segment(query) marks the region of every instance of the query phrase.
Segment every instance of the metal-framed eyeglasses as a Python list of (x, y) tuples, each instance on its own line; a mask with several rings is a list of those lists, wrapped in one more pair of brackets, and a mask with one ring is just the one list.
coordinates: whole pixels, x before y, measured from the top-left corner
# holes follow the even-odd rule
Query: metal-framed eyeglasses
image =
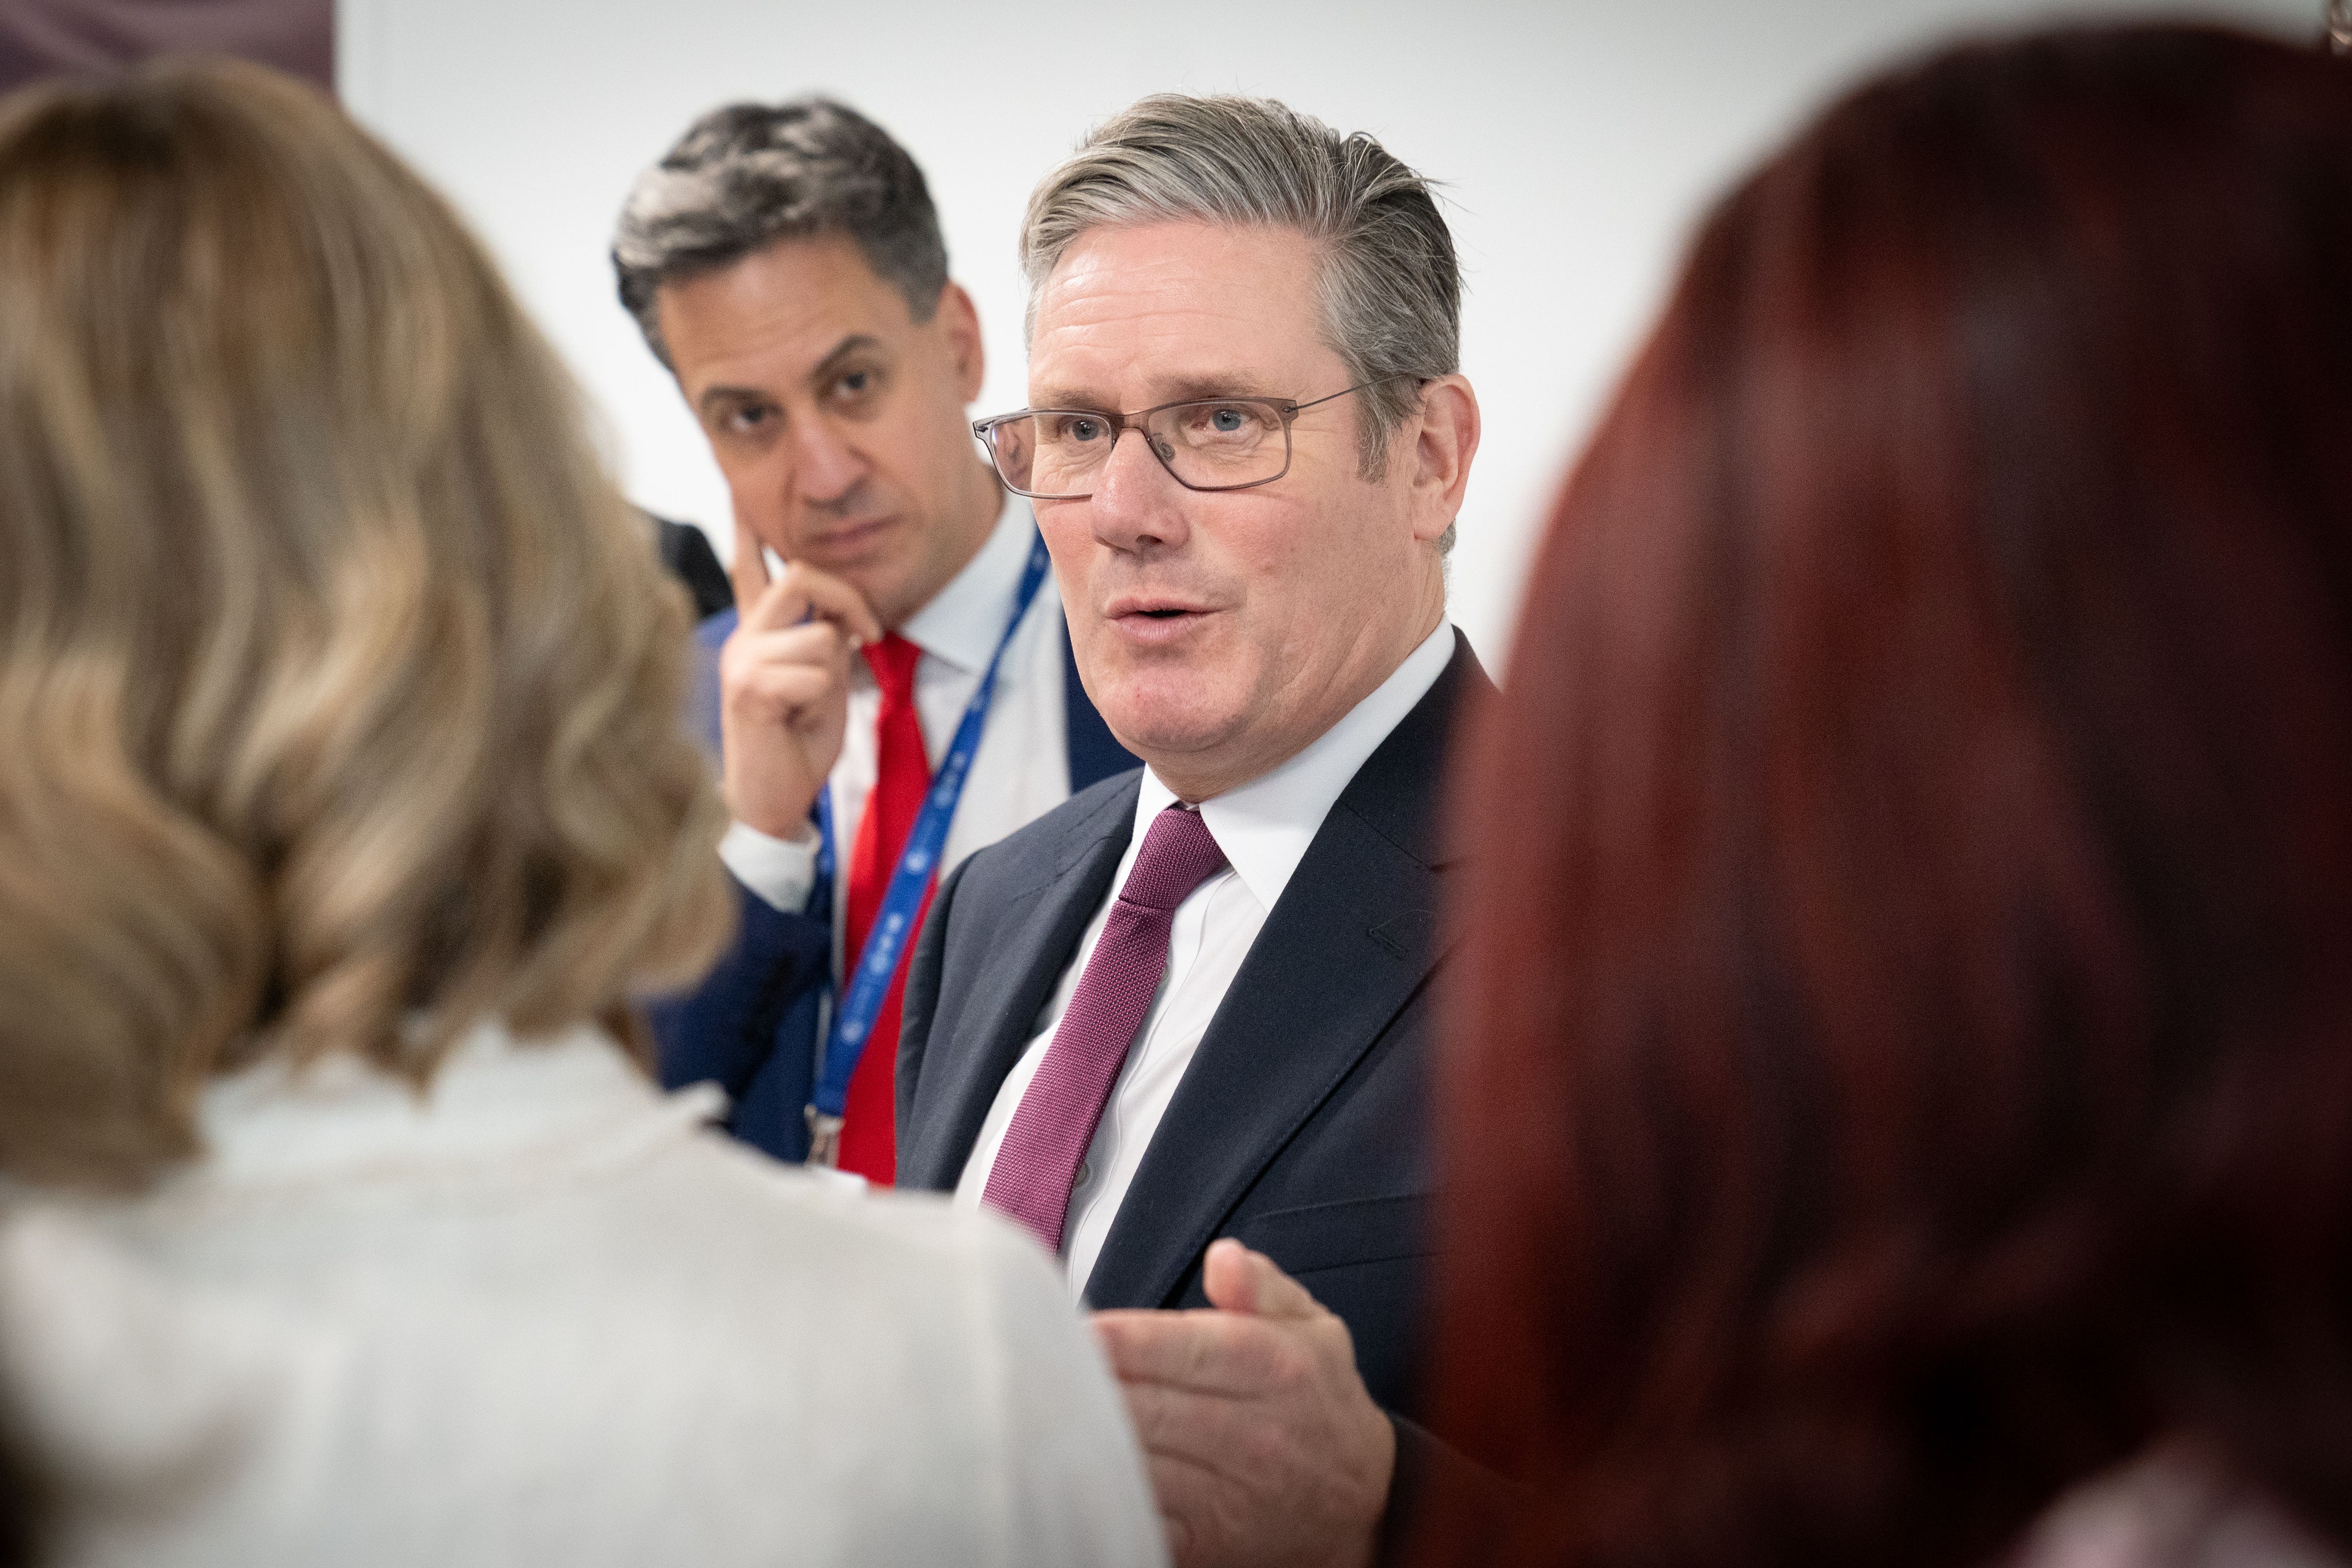
[(971, 428), (1007, 488), (1026, 499), (1076, 500), (1090, 497), (1121, 433), (1138, 429), (1154, 458), (1179, 484), (1197, 491), (1230, 491), (1266, 485), (1286, 475), (1292, 455), (1291, 426), (1301, 412), (1386, 381), (1405, 378), (1404, 372), (1370, 380), (1311, 401), (1244, 396), (1181, 400), (1125, 414), (1087, 409), (1025, 409), (975, 421)]

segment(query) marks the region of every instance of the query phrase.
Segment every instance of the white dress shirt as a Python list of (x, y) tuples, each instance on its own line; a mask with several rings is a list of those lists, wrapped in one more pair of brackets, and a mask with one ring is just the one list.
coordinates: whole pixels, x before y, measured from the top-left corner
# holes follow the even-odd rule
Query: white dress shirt
[(1160, 1565), (1165, 1544), (1127, 1418), (1101, 1356), (1031, 1237), (1008, 1222), (957, 1213), (935, 1196), (850, 1196), (705, 1128), (720, 1099), (708, 1085), (665, 1096), (594, 1029), (525, 1045), (492, 1025), (470, 1036), (424, 1091), (344, 1056), (298, 1074), (273, 1061), (207, 1088), (198, 1111), (206, 1152), (140, 1197), (85, 1200), (14, 1191), (0, 1210), (0, 1401), (55, 1484), (63, 1533), (44, 1560), (61, 1566), (311, 1568), (835, 1564)]
[[(1265, 776), (1201, 804), (1198, 809), (1229, 863), (1180, 904), (1172, 919), (1168, 965), (1122, 1068), (1073, 1188), (1065, 1230), (1066, 1275), (1073, 1297), (1083, 1300), (1085, 1287), (1147, 1149), (1233, 980), (1330, 809), (1365, 762), (1434, 684), (1454, 654), (1454, 628), (1444, 622), (1372, 692), (1315, 742)], [(1112, 897), (1127, 881), (1152, 818), (1177, 798), (1148, 767), (1143, 773), (1132, 834), (1103, 904), (1096, 912), (1033, 1030), (1033, 1037), (992, 1102), (955, 1192), (959, 1206), (977, 1207), (1017, 1107), (1037, 1070), (1104, 928)]]
[[(1070, 793), (1064, 689), (1063, 610), (1050, 573), (1005, 650), (982, 741), (948, 836), (938, 874), (943, 878), (968, 855), (1011, 834), (1066, 799)], [(1008, 623), (1036, 529), (1028, 503), (1008, 495), (992, 533), (973, 559), (898, 631), (922, 650), (916, 668), (915, 698), (929, 763), (937, 769)], [(835, 838), (836, 880), (842, 878), (878, 769), (876, 729), (882, 695), (865, 659), (852, 658), (843, 750), (827, 780)], [(800, 911), (814, 888), (818, 839), (813, 828), (795, 839), (779, 838), (737, 822), (721, 843), (721, 858), (746, 887), (779, 910)], [(846, 901), (837, 889), (833, 902), (836, 974)]]

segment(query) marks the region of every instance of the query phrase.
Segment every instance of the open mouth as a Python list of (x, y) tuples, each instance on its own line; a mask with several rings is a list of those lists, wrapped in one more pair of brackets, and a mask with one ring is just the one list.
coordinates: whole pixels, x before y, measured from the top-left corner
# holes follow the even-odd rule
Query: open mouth
[(1108, 607), (1107, 619), (1125, 639), (1139, 647), (1173, 646), (1192, 637), (1194, 628), (1208, 621), (1213, 612), (1208, 608), (1136, 596), (1114, 600)]
[(1137, 648), (1171, 649), (1192, 646), (1226, 608), (1213, 588), (1205, 593), (1181, 583), (1129, 585), (1108, 594), (1100, 605), (1103, 621), (1123, 643)]

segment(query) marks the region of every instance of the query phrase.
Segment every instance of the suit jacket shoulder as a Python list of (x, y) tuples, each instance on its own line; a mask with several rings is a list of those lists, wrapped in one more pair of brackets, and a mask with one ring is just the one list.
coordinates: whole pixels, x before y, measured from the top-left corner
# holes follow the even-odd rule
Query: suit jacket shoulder
[(977, 850), (959, 868), (959, 875), (977, 879), (969, 885), (976, 891), (1018, 893), (1022, 883), (1052, 879), (1076, 855), (1115, 829), (1123, 851), (1139, 790), (1140, 766), (1132, 765), (1078, 791), (1057, 806), (998, 842)]

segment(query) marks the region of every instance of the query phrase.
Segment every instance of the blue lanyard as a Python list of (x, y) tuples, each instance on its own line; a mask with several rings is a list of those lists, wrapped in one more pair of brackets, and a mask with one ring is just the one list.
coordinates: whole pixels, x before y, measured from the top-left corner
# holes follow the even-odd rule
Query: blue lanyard
[[(941, 851), (981, 741), (1003, 656), (1027, 612), (1051, 563), (1041, 534), (1034, 539), (1009, 622), (969, 703), (913, 826), (863, 948), (835, 1009), (820, 1072), (806, 1115), (812, 1136), (809, 1163), (828, 1166), (836, 1163), (838, 1138), (851, 1079), (887, 994)], [(836, 860), (828, 790), (819, 792), (817, 815), (821, 843), (817, 865), (820, 878), (829, 881)]]

